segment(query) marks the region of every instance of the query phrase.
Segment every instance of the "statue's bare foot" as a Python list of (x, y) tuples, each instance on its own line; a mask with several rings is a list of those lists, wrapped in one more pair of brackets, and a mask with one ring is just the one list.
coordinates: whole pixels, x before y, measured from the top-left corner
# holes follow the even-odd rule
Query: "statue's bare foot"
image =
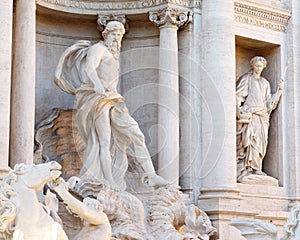
[(148, 174), (150, 175), (145, 175), (142, 180), (145, 183), (149, 186), (152, 187), (158, 187), (165, 186), (171, 183), (167, 181), (161, 177), (155, 174)]

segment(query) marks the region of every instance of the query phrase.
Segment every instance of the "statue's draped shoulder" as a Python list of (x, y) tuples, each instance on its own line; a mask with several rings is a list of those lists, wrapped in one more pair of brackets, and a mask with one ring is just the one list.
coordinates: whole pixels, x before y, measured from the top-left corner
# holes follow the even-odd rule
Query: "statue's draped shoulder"
[(55, 77), (54, 81), (62, 90), (70, 94), (75, 94), (76, 89), (80, 87), (83, 84), (87, 82), (87, 78), (85, 72), (85, 68), (86, 58), (88, 51), (92, 46), (92, 42), (85, 40), (81, 40), (66, 49), (63, 53), (60, 59), (55, 72)]

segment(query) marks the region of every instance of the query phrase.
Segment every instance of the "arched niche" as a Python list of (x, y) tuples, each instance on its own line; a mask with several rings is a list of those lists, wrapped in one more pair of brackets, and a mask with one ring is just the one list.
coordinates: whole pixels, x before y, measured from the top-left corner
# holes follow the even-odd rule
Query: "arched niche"
[[(281, 69), (281, 46), (277, 44), (244, 37), (236, 35), (235, 39), (236, 45), (236, 79), (251, 69), (249, 61), (255, 56), (264, 56), (267, 60), (268, 64), (262, 73), (262, 76), (269, 80), (272, 94), (276, 92), (278, 84), (285, 69)], [(263, 171), (269, 175), (279, 180), (279, 184), (282, 185), (283, 181), (283, 157), (282, 140), (283, 128), (281, 118), (282, 120), (282, 105), (279, 103), (278, 107), (271, 114), (268, 138), (267, 152), (263, 162)]]

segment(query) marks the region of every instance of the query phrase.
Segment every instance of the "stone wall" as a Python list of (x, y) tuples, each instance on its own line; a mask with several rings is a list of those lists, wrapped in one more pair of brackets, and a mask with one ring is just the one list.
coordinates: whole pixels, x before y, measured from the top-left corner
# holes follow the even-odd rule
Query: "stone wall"
[[(128, 19), (128, 25), (129, 29), (122, 42), (121, 61), (121, 71), (118, 89), (124, 96), (129, 110), (140, 126), (146, 138), (146, 142), (154, 162), (157, 162), (157, 141), (156, 137), (158, 129), (157, 124), (157, 93), (158, 65), (158, 53), (159, 29), (152, 24), (148, 19), (148, 15), (142, 15)], [(97, 20), (95, 16), (78, 17), (74, 16), (50, 14), (41, 10), (37, 17), (37, 58), (36, 62), (37, 66), (36, 99), (36, 124), (52, 109), (56, 108), (73, 109), (75, 99), (72, 95), (65, 93), (58, 88), (53, 81), (55, 69), (62, 52), (78, 40), (88, 40), (95, 42), (100, 40), (100, 35), (97, 29)]]
[(68, 109), (73, 108), (74, 97), (60, 90), (54, 83), (54, 73), (59, 59), (64, 50), (77, 41), (85, 39), (94, 41), (99, 39), (96, 27), (96, 18), (90, 19), (76, 19), (76, 17), (68, 18), (51, 14), (41, 13), (37, 17), (37, 37), (36, 44), (37, 50), (36, 65), (37, 63), (36, 72), (36, 117), (35, 121), (39, 122), (45, 114), (46, 114), (53, 108), (64, 108)]
[[(97, 27), (97, 14), (125, 14), (127, 19), (127, 32), (122, 43), (119, 91), (124, 97), (130, 112), (139, 124), (146, 138), (146, 142), (156, 169), (158, 160), (157, 153), (161, 150), (156, 135), (167, 135), (159, 125), (165, 121), (160, 121), (158, 115), (160, 105), (158, 86), (160, 79), (159, 61), (163, 60), (168, 64), (168, 56), (159, 56), (160, 39), (168, 40), (159, 27), (154, 25), (149, 19), (150, 12), (173, 7), (187, 9), (193, 13), (193, 23), (173, 32), (178, 34), (179, 57), (179, 99), (179, 113), (180, 133), (179, 137), (180, 147), (179, 174), (182, 190), (191, 194), (193, 201), (206, 211), (219, 231), (219, 239), (241, 239), (238, 232), (227, 224), (231, 218), (239, 216), (248, 216), (274, 222), (278, 226), (282, 226), (290, 206), (300, 201), (299, 139), (299, 41), (300, 5), (298, 0), (233, 0), (229, 1), (217, 0), (190, 1), (172, 0), (113, 1), (109, 2), (74, 0), (38, 0), (36, 16), (36, 69), (32, 68), (31, 73), (36, 71), (35, 96), (35, 123), (40, 122), (46, 114), (54, 108), (74, 109), (74, 97), (61, 91), (53, 82), (54, 72), (59, 59), (64, 50), (79, 40), (99, 41), (100, 37)], [(267, 58), (268, 64), (262, 75), (270, 81), (271, 89), (274, 93), (281, 77), (286, 80), (285, 91), (278, 107), (271, 115), (268, 147), (263, 169), (267, 174), (279, 179), (279, 187), (255, 187), (244, 184), (236, 184), (235, 165), (235, 85), (237, 78), (249, 70), (249, 60), (256, 55), (261, 55)], [(20, 138), (31, 141), (28, 133), (9, 138), (4, 133), (1, 139), (3, 143), (3, 164), (8, 166), (7, 146)], [(27, 128), (18, 112), (27, 112), (20, 106), (10, 114), (23, 129)], [(7, 86), (5, 98), (2, 102), (5, 108), (0, 109), (4, 114), (8, 112), (10, 99), (7, 78), (1, 84)], [(0, 62), (0, 69), (7, 76), (16, 69), (9, 70), (11, 63), (7, 61), (4, 63)], [(13, 151), (31, 155), (32, 151), (19, 144)], [(7, 122), (3, 131), (10, 132), (8, 120), (11, 116), (6, 116)], [(12, 50), (12, 55), (16, 54), (14, 45), (3, 50)], [(31, 91), (35, 84), (28, 85), (24, 91)], [(26, 103), (26, 97), (18, 97), (22, 103)], [(18, 84), (12, 84), (12, 88), (20, 88)], [(25, 119), (33, 129), (32, 121)], [(33, 6), (30, 17), (34, 16)], [(14, 39), (17, 45), (20, 39)], [(7, 25), (11, 29), (12, 22)], [(11, 32), (5, 32), (11, 37)], [(168, 65), (172, 71), (172, 64)]]

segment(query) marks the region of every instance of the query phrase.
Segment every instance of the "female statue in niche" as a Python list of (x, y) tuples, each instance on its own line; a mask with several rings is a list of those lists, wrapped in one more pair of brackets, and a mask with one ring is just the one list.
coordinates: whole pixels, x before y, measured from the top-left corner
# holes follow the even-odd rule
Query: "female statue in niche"
[(272, 111), (276, 108), (281, 97), (284, 87), (284, 83), (282, 79), (280, 82), (278, 88), (275, 94), (271, 94), (269, 81), (261, 76), (263, 69), (267, 66), (267, 62), (265, 58), (260, 56), (255, 56), (250, 62), (252, 70), (242, 76), (239, 80), (236, 89), (236, 108), (237, 130), (237, 178), (238, 182), (242, 182), (243, 178), (251, 174), (262, 175), (266, 175), (262, 170), (262, 163), (265, 156), (268, 140), (268, 134), (270, 115)]

